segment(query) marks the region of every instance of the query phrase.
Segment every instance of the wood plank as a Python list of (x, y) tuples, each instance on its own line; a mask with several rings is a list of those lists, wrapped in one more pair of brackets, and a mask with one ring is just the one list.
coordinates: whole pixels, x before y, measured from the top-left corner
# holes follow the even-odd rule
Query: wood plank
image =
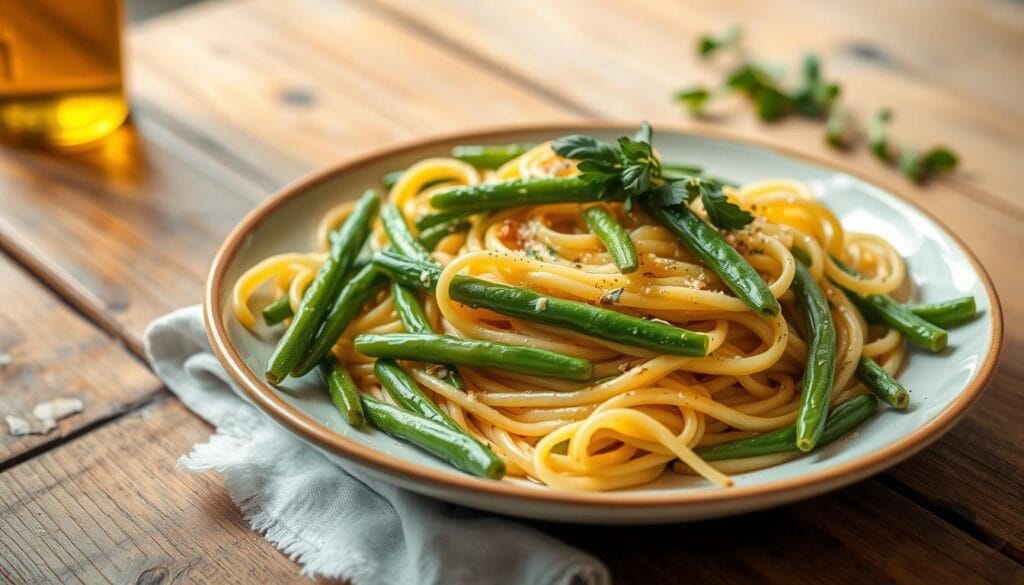
[(170, 115), (206, 139), (281, 182), (313, 168), (388, 143), (441, 132), (529, 120), (563, 118), (571, 114), (505, 78), (408, 31), (357, 2), (296, 1), (250, 0), (202, 4), (146, 23), (132, 32), (134, 97), (143, 115), (155, 109)]
[(1017, 583), (1024, 577), (1024, 567), (961, 532), (871, 479), (833, 494), (795, 505), (729, 519), (674, 526), (556, 528), (554, 533), (602, 558), (609, 565), (616, 582), (652, 584), (687, 583), (921, 583)]
[[(3, 246), (42, 273), (68, 299), (89, 305), (100, 304), (99, 319), (107, 318), (115, 322), (109, 329), (121, 335), (126, 323), (137, 335), (149, 320), (171, 308), (199, 301), (199, 285), (205, 278), (209, 260), (222, 234), (261, 196), (256, 187), (223, 168), (215, 170), (209, 162), (193, 160), (194, 151), (157, 126), (143, 123), (123, 128), (98, 150), (62, 155), (6, 148), (0, 154), (0, 214), (4, 221), (0, 231)], [(138, 352), (140, 347), (137, 339), (125, 339)]]
[[(199, 582), (298, 581), (297, 567), (249, 531), (214, 473), (195, 475), (175, 469), (175, 459), (210, 431), (176, 401), (162, 399), (138, 412), (16, 467), (0, 476), (0, 574), (15, 582), (134, 582), (147, 573)], [(965, 582), (1012, 582), (1022, 577), (1022, 567), (873, 481), (868, 481), (829, 496), (763, 513), (684, 526), (617, 528), (542, 526), (608, 562), (616, 583), (676, 583), (682, 581), (785, 582), (826, 579), (835, 583), (861, 583), (866, 580), (908, 583)], [(884, 513), (885, 523), (875, 517)]]
[(212, 473), (196, 475), (175, 468), (176, 459), (209, 434), (210, 429), (175, 400), (163, 399), (111, 424), (0, 474), (0, 572), (0, 580), (17, 583), (170, 583), (309, 582), (298, 575), (298, 566), (249, 530), (235, 505), (230, 500), (219, 477)]
[[(116, 341), (72, 311), (6, 257), (0, 253), (0, 304), (4, 309), (0, 314), (0, 356), (4, 357), (0, 366), (0, 469), (124, 412), (138, 403), (152, 398), (161, 388), (160, 382)], [(9, 434), (3, 415), (27, 415), (38, 402), (63, 397), (78, 397), (86, 404), (83, 412), (59, 422), (58, 430), (46, 435), (15, 436)]]
[[(844, 81), (844, 102), (865, 118), (880, 106), (891, 106), (897, 113), (892, 132), (924, 148), (936, 142), (949, 142), (963, 155), (964, 169), (955, 184), (1015, 210), (1020, 218), (1024, 203), (1015, 193), (1021, 178), (1014, 160), (1024, 141), (1024, 112), (985, 101), (985, 96), (1002, 95), (1013, 103), (1022, 88), (1015, 57), (1024, 50), (1024, 36), (1012, 33), (1012, 18), (997, 23), (979, 7), (991, 2), (943, 2), (957, 10), (933, 9), (922, 2), (888, 3), (866, 10), (861, 3), (818, 3), (813, 9), (800, 2), (744, 3), (692, 2), (683, 7), (655, 0), (625, 3), (602, 2), (599, 10), (584, 0), (555, 3), (505, 3), (497, 6), (465, 0), (446, 0), (442, 6), (406, 0), (371, 0), (396, 19), (461, 51), (476, 52), (499, 68), (526, 77), (604, 117), (671, 121), (685, 118), (681, 108), (669, 98), (674, 91), (697, 82), (716, 83), (723, 72), (698, 62), (692, 51), (698, 34), (722, 30), (734, 23), (772, 23), (748, 26), (748, 47), (760, 59), (790, 64), (791, 72), (804, 50), (817, 50), (823, 57), (827, 75)], [(862, 149), (855, 157), (822, 148), (822, 126), (815, 123), (764, 124), (756, 120), (747, 106), (737, 104), (718, 113), (714, 125), (828, 157), (835, 162), (850, 162), (871, 175), (888, 173)], [(972, 93), (914, 72), (921, 70), (962, 81)], [(966, 19), (955, 38), (947, 34), (949, 19)], [(1001, 57), (982, 60), (974, 58), (975, 51), (991, 51)], [(869, 48), (850, 51), (851, 43)], [(980, 75), (986, 82), (972, 81)]]

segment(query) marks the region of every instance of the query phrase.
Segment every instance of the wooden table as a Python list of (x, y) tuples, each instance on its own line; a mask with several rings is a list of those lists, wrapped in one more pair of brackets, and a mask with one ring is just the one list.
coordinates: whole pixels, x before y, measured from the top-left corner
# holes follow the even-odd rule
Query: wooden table
[(0, 373), (0, 412), (23, 411), (46, 397), (80, 394), (87, 407), (48, 437), (0, 437), (0, 580), (38, 582), (300, 581), (295, 564), (249, 530), (216, 474), (195, 475), (175, 470), (175, 460), (211, 430), (170, 395), (144, 364), (141, 336), (147, 322), (170, 309), (198, 302), (209, 260), (222, 237), (247, 210), (279, 186), (317, 167), (389, 143), (484, 125), (597, 117), (691, 124), (668, 96), (678, 86), (713, 75), (691, 57), (695, 34), (747, 22), (749, 44), (758, 54), (793, 62), (805, 48), (821, 52), (829, 74), (844, 80), (844, 101), (863, 116), (885, 104), (899, 111), (893, 131), (916, 144), (947, 141), (963, 154), (963, 170), (924, 189), (911, 187), (867, 155), (824, 152), (819, 124), (798, 119), (766, 127), (743, 108), (723, 115), (716, 125), (847, 164), (933, 211), (976, 251), (1001, 292), (1007, 326), (1003, 361), (987, 393), (955, 430), (925, 452), (884, 474), (823, 497), (783, 508), (726, 520), (645, 529), (549, 527), (554, 533), (604, 559), (620, 583), (789, 581), (821, 579), (832, 582), (1024, 582), (1024, 362), (1024, 269), (1024, 201), (1022, 195), (1024, 9), (1003, 0), (924, 0), (880, 3), (732, 2), (507, 2), (384, 0), (222, 0), (186, 8), (135, 26), (128, 35), (133, 121), (95, 150), (62, 156), (5, 148), (0, 157), (0, 350), (13, 359)]

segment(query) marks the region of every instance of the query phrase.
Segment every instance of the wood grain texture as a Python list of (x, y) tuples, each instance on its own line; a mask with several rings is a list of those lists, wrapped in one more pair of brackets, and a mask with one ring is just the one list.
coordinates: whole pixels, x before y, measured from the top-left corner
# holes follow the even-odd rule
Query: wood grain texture
[[(81, 431), (123, 413), (134, 405), (151, 398), (160, 390), (160, 382), (115, 340), (88, 323), (8, 259), (0, 255), (0, 306), (5, 308), (0, 314), (0, 364), (0, 469)], [(78, 397), (86, 404), (83, 412), (60, 421), (57, 430), (46, 435), (12, 436), (2, 418), (6, 415), (26, 416), (38, 402), (61, 397)]]
[(0, 480), (0, 580), (13, 583), (268, 583), (309, 582), (298, 574), (298, 567), (248, 528), (216, 474), (192, 474), (175, 468), (176, 459), (210, 434), (210, 429), (175, 400), (161, 399), (142, 410), (5, 472)]
[[(143, 115), (156, 109), (187, 126), (190, 131), (279, 183), (327, 163), (400, 140), (479, 126), (568, 117), (570, 113), (512, 81), (418, 35), (358, 2), (309, 1), (280, 3), (272, 0), (249, 0), (245, 2), (217, 2), (193, 7), (143, 25), (132, 33), (134, 97)], [(204, 64), (197, 72), (194, 63)]]
[(264, 193), (227, 168), (198, 156), (194, 148), (155, 124), (140, 121), (121, 130), (97, 150), (87, 150), (62, 156), (7, 148), (0, 151), (0, 234), (1, 246), (35, 269), (46, 268), (42, 277), (72, 301), (99, 308), (110, 332), (122, 336), (135, 352), (140, 352), (140, 332), (151, 319), (173, 308), (199, 301), (199, 289), (220, 238)]
[[(1024, 550), (1024, 430), (1015, 418), (1024, 410), (1023, 369), (1014, 356), (1023, 351), (1024, 279), (1013, 252), (1024, 247), (1024, 202), (1016, 189), (1024, 177), (1016, 159), (1024, 140), (1018, 56), (1024, 43), (1022, 10), (993, 0), (929, 3), (819, 3), (687, 2), (685, 7), (663, 2), (478, 3), (456, 0), (427, 5), (403, 0), (221, 0), (159, 17), (133, 30), (129, 39), (134, 123), (97, 149), (63, 157), (5, 149), (0, 154), (0, 245), (84, 314), (139, 353), (142, 326), (165, 310), (197, 301), (210, 256), (221, 238), (245, 211), (276, 187), (317, 166), (395, 141), (483, 125), (596, 116), (703, 125), (713, 122), (687, 120), (667, 96), (686, 82), (716, 79), (717, 73), (691, 58), (694, 35), (738, 22), (766, 23), (749, 27), (749, 47), (772, 58), (794, 61), (805, 47), (822, 51), (828, 73), (844, 80), (849, 107), (864, 115), (883, 104), (899, 113), (893, 132), (921, 145), (946, 139), (964, 155), (965, 170), (926, 189), (913, 188), (863, 153), (830, 153), (821, 146), (821, 125), (802, 120), (762, 125), (739, 103), (716, 110), (713, 125), (812, 153), (853, 168), (935, 212), (980, 255), (1002, 294), (1007, 323), (1006, 356), (987, 394), (948, 438), (881, 477), (802, 504), (736, 519), (652, 529), (553, 528), (557, 533), (603, 557), (619, 582), (748, 581), (1020, 582)], [(155, 404), (0, 473), (0, 581), (120, 581), (154, 579), (220, 582), (296, 580), (296, 567), (247, 529), (216, 478), (174, 471), (173, 461), (209, 430), (173, 400), (158, 399)], [(115, 387), (103, 396), (112, 410), (133, 402)], [(76, 337), (53, 337), (54, 353)], [(76, 361), (68, 373), (93, 371)], [(54, 354), (37, 348), (39, 362)]]
[(684, 583), (918, 583), (925, 585), (940, 583), (1017, 583), (1024, 577), (1023, 567), (944, 522), (872, 479), (832, 494), (790, 506), (734, 518), (683, 525), (648, 527), (550, 527), (554, 534), (595, 554), (609, 565), (617, 583), (657, 584)]
[[(75, 582), (147, 582), (143, 579), (163, 575), (166, 582), (300, 582), (296, 566), (248, 529), (214, 473), (195, 475), (174, 468), (176, 457), (207, 436), (209, 429), (174, 400), (162, 399), (138, 412), (1, 474), (0, 479), (0, 576), (17, 583)], [(616, 583), (741, 582), (787, 582), (811, 580), (839, 583), (894, 581), (923, 584), (953, 582), (1011, 583), (1022, 578), (1022, 567), (872, 480), (832, 495), (772, 511), (694, 525), (635, 528), (609, 528), (544, 525), (544, 529), (594, 553), (609, 565)], [(884, 511), (886, 522), (875, 520)]]

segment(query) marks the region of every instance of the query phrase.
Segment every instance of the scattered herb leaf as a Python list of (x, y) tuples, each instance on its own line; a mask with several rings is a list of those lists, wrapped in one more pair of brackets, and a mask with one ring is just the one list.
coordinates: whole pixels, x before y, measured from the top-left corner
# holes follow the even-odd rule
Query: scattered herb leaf
[(697, 44), (697, 51), (701, 58), (709, 58), (717, 52), (737, 46), (742, 35), (741, 29), (737, 26), (731, 26), (725, 33), (718, 37), (707, 35), (700, 37)]
[(701, 87), (694, 87), (678, 91), (674, 96), (676, 100), (684, 105), (689, 110), (691, 114), (697, 115), (703, 111), (704, 107), (711, 98), (711, 93), (707, 88)]
[[(768, 65), (746, 59), (726, 76), (722, 84), (724, 90), (743, 94), (750, 99), (759, 118), (764, 121), (775, 121), (794, 114), (809, 118), (826, 119), (825, 138), (827, 144), (837, 148), (849, 148), (853, 137), (863, 136), (864, 130), (848, 112), (840, 111), (836, 104), (841, 94), (841, 85), (823, 79), (819, 55), (808, 53), (803, 56), (800, 80), (791, 92), (780, 83), (781, 72)], [(869, 123), (866, 130), (868, 145), (876, 157), (887, 164), (897, 166), (906, 177), (915, 182), (922, 183), (935, 174), (952, 170), (958, 163), (958, 156), (949, 147), (935, 147), (922, 156), (916, 149), (903, 145), (897, 147), (891, 144), (887, 127), (893, 115), (890, 110), (884, 109), (877, 112)], [(704, 35), (698, 39), (697, 54), (704, 60), (720, 50), (738, 46), (740, 29), (734, 26), (720, 36)], [(673, 97), (694, 115), (700, 115), (708, 103), (719, 93), (704, 87), (698, 86), (678, 91)], [(678, 177), (665, 177), (669, 180), (678, 180)]]
[(892, 162), (893, 156), (889, 148), (887, 127), (892, 118), (892, 112), (888, 108), (884, 108), (877, 111), (874, 115), (868, 128), (868, 141), (870, 149), (878, 159), (887, 162)]

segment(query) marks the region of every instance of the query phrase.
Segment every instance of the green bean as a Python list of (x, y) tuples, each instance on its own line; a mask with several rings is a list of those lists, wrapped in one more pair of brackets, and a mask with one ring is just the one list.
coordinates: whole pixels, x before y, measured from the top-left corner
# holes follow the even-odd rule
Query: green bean
[(391, 251), (382, 251), (374, 254), (372, 264), (379, 270), (394, 280), (408, 287), (433, 292), (442, 269), (435, 264), (417, 261)]
[(410, 360), (428, 362), (445, 362), (482, 368), (498, 368), (519, 373), (577, 380), (588, 380), (593, 372), (593, 365), (587, 360), (540, 349), (433, 334), (403, 334), (362, 334), (355, 338), (355, 348), (358, 352), (371, 357)]
[(528, 144), (508, 144), (506, 145), (457, 145), (452, 150), (452, 156), (478, 168), (495, 169), (528, 151), (534, 145)]
[(544, 178), (540, 179), (519, 179), (501, 182), (462, 186), (455, 187), (434, 193), (429, 200), (434, 208), (445, 211), (460, 211), (464, 213), (479, 213), (530, 205), (575, 202), (588, 202), (601, 200), (605, 188), (603, 184), (589, 183), (578, 178)]
[(608, 210), (601, 206), (594, 206), (587, 209), (584, 213), (584, 218), (589, 228), (603, 244), (621, 273), (626, 274), (635, 272), (639, 266), (636, 250), (628, 232), (620, 225), (616, 219)]
[(911, 305), (908, 307), (912, 313), (939, 327), (945, 328), (957, 326), (970, 320), (975, 316), (977, 311), (974, 297), (968, 296), (941, 302)]
[[(374, 191), (368, 190), (357, 203), (351, 215), (335, 233), (332, 242), (331, 249), (305, 293), (295, 315), (271, 355), (265, 375), (268, 381), (276, 384), (283, 380), (307, 353), (317, 331), (324, 319), (331, 301), (337, 294), (342, 282), (350, 270), (370, 231), (372, 220), (379, 206), (379, 198)], [(324, 356), (320, 356), (307, 365), (306, 372), (316, 365)]]
[(734, 249), (728, 244), (716, 230), (702, 220), (684, 204), (668, 208), (653, 202), (647, 202), (644, 208), (679, 238), (690, 251), (719, 276), (724, 283), (749, 307), (762, 317), (772, 317), (779, 313), (780, 307), (768, 286), (754, 268)]
[(421, 391), (416, 383), (395, 361), (388, 359), (377, 359), (374, 365), (374, 374), (381, 385), (394, 401), (409, 411), (413, 413), (461, 432), (463, 431), (452, 419)]
[[(794, 424), (778, 430), (697, 449), (696, 453), (706, 461), (716, 461), (760, 456), (798, 451), (796, 444), (796, 428)], [(829, 414), (817, 446), (820, 447), (832, 442), (850, 431), (875, 413), (877, 406), (877, 400), (874, 396), (865, 394), (846, 401), (836, 406)]]
[(807, 328), (807, 353), (805, 369), (802, 383), (801, 400), (796, 422), (796, 446), (803, 451), (810, 451), (818, 441), (824, 429), (829, 400), (831, 396), (836, 357), (836, 332), (827, 299), (802, 261), (798, 259), (796, 263), (796, 271), (792, 286), (804, 315)]
[(361, 398), (366, 416), (373, 426), (392, 436), (409, 442), (458, 468), (472, 475), (494, 479), (501, 479), (505, 473), (505, 466), (502, 460), (490, 449), (479, 441), (463, 432), (455, 431), (444, 425), (420, 417), (374, 399), (363, 394)]
[(292, 374), (298, 376), (307, 373), (326, 357), (337, 340), (351, 321), (371, 298), (386, 285), (387, 279), (376, 270), (373, 264), (368, 264), (351, 278), (342, 288), (324, 322), (304, 357), (292, 370)]
[(364, 416), (359, 396), (359, 392), (348, 370), (341, 364), (327, 358), (320, 365), (320, 373), (328, 388), (330, 399), (351, 425), (358, 426), (364, 422)]
[(422, 215), (418, 217), (413, 221), (417, 229), (424, 233), (431, 228), (444, 224), (459, 221), (466, 221), (471, 212), (458, 210), (454, 211), (447, 211)]
[(381, 209), (381, 220), (391, 246), (398, 252), (411, 258), (423, 261), (430, 261), (429, 252), (413, 237), (406, 224), (404, 215), (395, 204), (386, 204)]
[[(875, 294), (863, 295), (844, 288), (843, 290), (868, 321), (885, 324), (902, 333), (912, 343), (933, 352), (940, 352), (946, 348), (948, 340), (948, 333), (919, 316), (887, 295)], [(857, 271), (837, 259), (832, 258), (841, 269), (855, 277), (862, 277)]]
[[(598, 338), (675, 355), (702, 356), (706, 354), (708, 339), (706, 335), (655, 321), (646, 320), (583, 303), (544, 296), (529, 290), (494, 283), (458, 274), (453, 279), (449, 288), (451, 299), (474, 308), (485, 308), (495, 312), (536, 322), (567, 328)], [(383, 272), (406, 285), (427, 290), (434, 290), (441, 269), (430, 264), (413, 261), (388, 252), (375, 254), (374, 262)]]
[[(392, 246), (398, 253), (415, 260), (432, 263), (429, 252), (418, 242), (414, 239), (405, 222), (404, 216), (396, 205), (387, 205), (382, 208), (381, 216), (384, 227)], [(397, 282), (392, 288), (393, 298), (396, 311), (407, 332), (414, 333), (434, 333), (433, 329), (427, 321), (416, 294)], [(459, 389), (464, 389), (464, 385), (455, 367), (448, 367), (450, 373), (445, 376), (445, 380)]]
[[(414, 290), (397, 282), (393, 282), (391, 290), (393, 303), (397, 314), (406, 332), (413, 333), (435, 333), (425, 314)], [(448, 374), (442, 378), (451, 385), (461, 390), (465, 388), (464, 383), (454, 366), (447, 366)]]
[(433, 251), (441, 240), (448, 235), (467, 229), (470, 225), (469, 222), (463, 219), (454, 219), (441, 224), (435, 225), (421, 231), (418, 240), (421, 245), (429, 251)]
[(703, 170), (701, 166), (678, 164), (662, 162), (661, 165), (662, 177), (670, 181), (682, 179), (701, 175)]
[(381, 178), (381, 182), (386, 188), (390, 190), (398, 181), (403, 173), (405, 172), (403, 168), (385, 173)]
[(262, 314), (265, 322), (268, 326), (273, 326), (293, 316), (293, 313), (288, 295), (287, 294), (264, 306), (262, 310)]
[(855, 374), (854, 375), (880, 399), (897, 409), (904, 410), (909, 406), (910, 396), (906, 389), (886, 372), (879, 364), (869, 357), (861, 355)]
[(407, 332), (414, 333), (433, 332), (433, 328), (429, 322), (419, 301), (416, 291), (396, 281), (391, 284), (392, 301), (400, 321)]

